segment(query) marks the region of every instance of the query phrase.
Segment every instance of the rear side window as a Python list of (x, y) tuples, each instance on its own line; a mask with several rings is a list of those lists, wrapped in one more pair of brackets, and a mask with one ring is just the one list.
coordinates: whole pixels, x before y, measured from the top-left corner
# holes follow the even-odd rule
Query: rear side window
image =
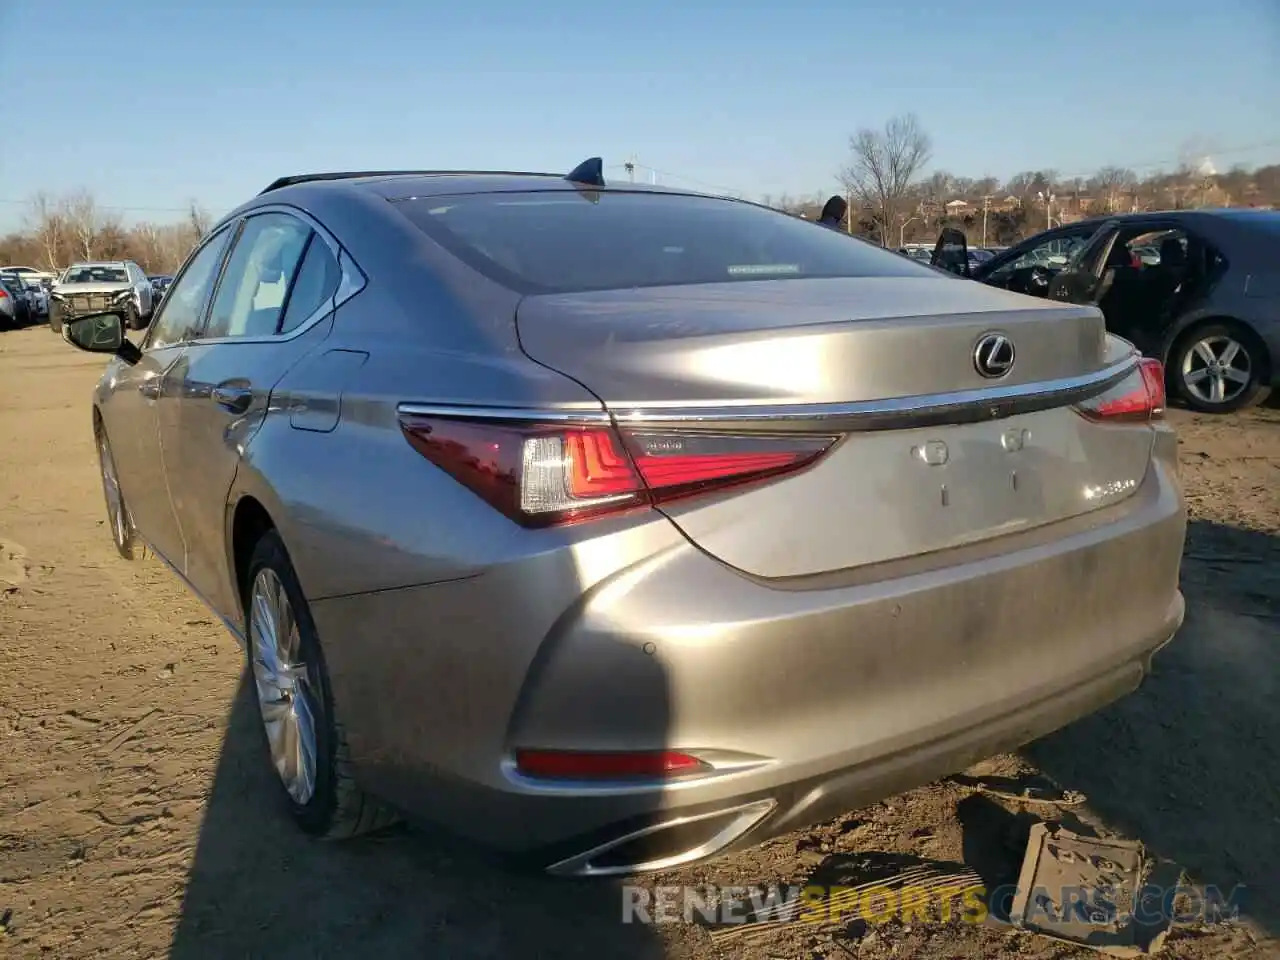
[(939, 277), (935, 272), (894, 253), (839, 232), (762, 207), (721, 199), (638, 192), (555, 191), (416, 198), (398, 201), (398, 208), (429, 236), (478, 271), (511, 288), (528, 293), (550, 293), (759, 280), (831, 277)]
[(317, 235), (313, 233), (289, 294), (279, 328), (280, 333), (289, 333), (314, 314), (319, 307), (334, 296), (339, 284), (340, 276), (339, 266), (330, 249)]

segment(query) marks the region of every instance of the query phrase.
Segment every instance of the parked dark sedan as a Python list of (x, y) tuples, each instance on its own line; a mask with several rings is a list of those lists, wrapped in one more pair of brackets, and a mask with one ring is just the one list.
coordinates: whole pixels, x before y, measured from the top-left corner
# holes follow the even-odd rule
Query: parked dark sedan
[(958, 231), (944, 231), (935, 250), (933, 263), (989, 285), (1066, 302), (1096, 304), (1104, 313), (1108, 328), (1165, 364), (1171, 390), (1193, 410), (1226, 413), (1259, 403), (1280, 379), (1280, 211), (1222, 209), (1139, 213), (1077, 222), (1032, 237), (974, 269)]

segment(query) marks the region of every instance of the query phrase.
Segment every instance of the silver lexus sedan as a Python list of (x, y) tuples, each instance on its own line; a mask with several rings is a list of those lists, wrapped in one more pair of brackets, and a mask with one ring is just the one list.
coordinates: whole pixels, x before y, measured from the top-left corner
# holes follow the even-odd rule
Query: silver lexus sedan
[(80, 348), (113, 354), (92, 403), (110, 526), (123, 556), (150, 548), (182, 577), (247, 648), (271, 760), (296, 823), (316, 836), (353, 836), (409, 814), (563, 876), (635, 873), (708, 858), (853, 809), (1033, 740), (1134, 690), (1184, 617), (1178, 583), (1186, 520), (1159, 366), (1105, 331), (1100, 311), (963, 282), (843, 234), (746, 202), (603, 181), (597, 158), (568, 174), (433, 172), (328, 174), (283, 178), (222, 220), (191, 255), (137, 346), (110, 312), (72, 321), (64, 336)]

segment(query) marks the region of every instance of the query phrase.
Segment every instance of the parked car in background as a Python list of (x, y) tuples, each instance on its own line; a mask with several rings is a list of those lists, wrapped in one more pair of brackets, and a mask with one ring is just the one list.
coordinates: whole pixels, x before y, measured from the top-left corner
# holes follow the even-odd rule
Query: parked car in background
[(27, 302), (31, 320), (36, 323), (47, 316), (49, 281), (38, 278), (32, 272), (21, 272), (8, 268), (0, 268), (0, 275), (14, 281), (19, 291), (24, 295)]
[(45, 319), (48, 314), (49, 293), (50, 285), (38, 280), (25, 280), (23, 282), (27, 295), (33, 321), (38, 322)]
[(45, 271), (35, 268), (27, 266), (7, 266), (9, 267), (0, 268), (0, 272), (12, 273), (19, 276), (24, 280), (53, 282), (57, 277), (57, 273), (52, 271)]
[(0, 328), (13, 328), (27, 325), (30, 321), (30, 303), (22, 282), (10, 274), (0, 273)]
[[(1144, 353), (1165, 363), (1171, 389), (1190, 407), (1203, 412), (1226, 413), (1259, 403), (1280, 379), (1280, 211), (1217, 209), (1128, 214), (1073, 223), (1032, 237), (966, 274), (985, 284), (1065, 302), (1097, 305), (1105, 315), (1108, 329), (1136, 344)], [(965, 241), (962, 233), (940, 236), (934, 260), (954, 265)]]
[(281, 798), (304, 831), (347, 837), (389, 822), (380, 798), (561, 875), (619, 874), (667, 868), (758, 842), (909, 788), (1040, 736), (1133, 690), (1184, 617), (1178, 581), (1186, 521), (1159, 365), (1105, 331), (1097, 308), (1024, 297), (954, 278), (838, 232), (753, 204), (660, 188), (605, 184), (597, 157), (569, 174), (328, 174), (281, 179), (218, 223), (182, 267), (140, 346), (128, 341), (114, 311), (73, 321), (63, 335), (78, 347), (115, 354), (91, 400), (110, 530), (123, 556), (149, 543), (245, 644)]
[(50, 295), (49, 324), (57, 332), (68, 319), (109, 310), (119, 309), (128, 327), (135, 330), (144, 327), (152, 314), (154, 298), (151, 283), (138, 265), (132, 261), (119, 261), (76, 263), (66, 269), (52, 289)]
[(153, 293), (153, 303), (158, 306), (167, 290), (172, 283), (173, 277), (168, 275), (153, 275), (149, 277)]

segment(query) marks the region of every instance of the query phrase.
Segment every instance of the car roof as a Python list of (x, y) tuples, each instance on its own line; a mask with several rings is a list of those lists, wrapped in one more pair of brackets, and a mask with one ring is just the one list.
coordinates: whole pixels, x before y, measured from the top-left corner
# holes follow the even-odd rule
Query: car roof
[(1267, 214), (1275, 215), (1277, 211), (1272, 211), (1243, 208), (1196, 208), (1188, 209), (1157, 210), (1095, 215), (1070, 224), (1062, 225), (1054, 229), (1068, 229), (1075, 226), (1098, 226), (1109, 221), (1140, 224), (1147, 221), (1160, 221), (1190, 219), (1205, 219), (1222, 220), (1264, 218)]
[(71, 264), (66, 268), (67, 270), (79, 268), (108, 267), (123, 267), (127, 261), (121, 260), (115, 260), (113, 261), (90, 261), (76, 262)]
[(341, 192), (356, 191), (373, 194), (392, 201), (434, 196), (480, 193), (577, 190), (643, 192), (704, 196), (696, 191), (633, 183), (627, 180), (610, 183), (603, 178), (598, 158), (593, 158), (566, 174), (519, 171), (365, 171), (316, 173), (281, 177), (267, 186), (257, 197), (286, 193), (303, 186)]

